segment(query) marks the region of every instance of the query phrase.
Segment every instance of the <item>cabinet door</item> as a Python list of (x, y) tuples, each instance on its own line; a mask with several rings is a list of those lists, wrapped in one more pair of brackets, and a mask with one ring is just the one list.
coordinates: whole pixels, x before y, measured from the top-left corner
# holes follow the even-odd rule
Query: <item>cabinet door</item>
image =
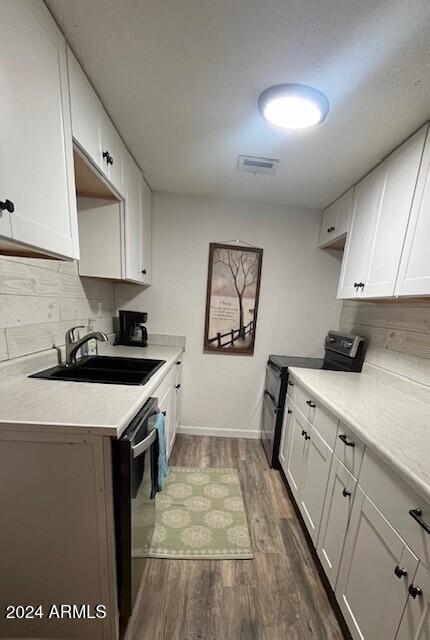
[(286, 466), (284, 469), (288, 483), (295, 498), (298, 504), (301, 482), (305, 463), (306, 441), (303, 432), (310, 431), (311, 428), (309, 424), (301, 421), (298, 417), (296, 410), (293, 411), (287, 437)]
[(125, 186), (126, 193), (125, 202), (125, 278), (137, 282), (142, 282), (143, 278), (141, 257), (142, 247), (142, 204), (141, 189), (142, 177), (138, 168), (131, 158), (128, 158), (126, 163)]
[(346, 234), (348, 230), (350, 217), (352, 212), (353, 200), (353, 188), (351, 188), (324, 211), (321, 228), (319, 242), (320, 247), (328, 246), (338, 240)]
[(164, 395), (159, 402), (159, 408), (165, 415), (165, 430), (166, 452), (167, 457), (169, 457), (171, 449), (173, 428), (174, 426), (172, 422), (173, 418), (173, 404), (172, 400), (173, 394), (173, 389), (170, 385)]
[[(407, 606), (405, 610), (396, 640), (430, 640), (430, 573), (424, 565), (420, 564), (417, 573), (413, 580), (411, 590), (413, 594), (409, 596)], [(412, 590), (417, 587), (421, 590), (421, 594)]]
[[(336, 597), (354, 640), (378, 640), (395, 638), (407, 600), (410, 577), (415, 575), (418, 563), (417, 559), (408, 548), (400, 537), (361, 489), (357, 486), (357, 493), (355, 498), (336, 589)], [(407, 575), (396, 576), (395, 567), (407, 571)]]
[(290, 406), (289, 398), (287, 396), (285, 404), (283, 420), (280, 443), (279, 450), (279, 460), (283, 470), (286, 475), (287, 473), (287, 449), (289, 442), (289, 434), (291, 429), (292, 415), (292, 410)]
[(143, 282), (149, 286), (152, 282), (152, 193), (144, 179), (141, 180), (142, 188), (142, 270)]
[[(3, 151), (0, 156), (1, 200), (8, 199), (14, 203), (15, 210), (10, 217), (12, 236), (15, 240), (67, 257), (77, 257), (77, 225), (73, 175), (72, 145), (65, 41), (42, 2), (18, 2), (6, 0), (0, 3), (0, 21), (3, 27), (1, 48), (2, 70), (0, 77), (0, 133)], [(2, 225), (8, 234), (9, 225), (4, 217)]]
[(354, 190), (353, 207), (351, 226), (347, 238), (341, 271), (337, 297), (341, 299), (346, 298), (361, 298), (363, 289), (356, 284), (365, 283), (366, 277), (373, 220), (381, 198), (383, 186), (380, 173), (377, 168), (357, 184)]
[(430, 225), (430, 140), (428, 135), (420, 172), (403, 250), (395, 294), (409, 296), (430, 295), (430, 253), (429, 249)]
[(103, 170), (109, 180), (113, 186), (121, 196), (125, 196), (124, 167), (124, 159), (127, 152), (118, 133), (104, 110), (100, 117), (100, 137), (101, 159), (103, 166)]
[(378, 169), (383, 190), (373, 221), (371, 239), (371, 246), (367, 274), (364, 279), (364, 285), (362, 292), (364, 298), (375, 297), (393, 296), (399, 267), (400, 259), (409, 218), (427, 131), (426, 126), (408, 140), (384, 161)]
[(68, 50), (68, 62), (72, 127), (73, 138), (78, 145), (92, 161), (93, 163), (105, 172), (106, 165), (103, 163), (101, 147), (100, 134), (101, 117), (103, 112), (103, 107), (90, 83), (69, 47)]
[(329, 475), (331, 462), (333, 455), (332, 451), (327, 445), (314, 428), (307, 428), (304, 437), (307, 446), (305, 454), (305, 461), (299, 495), (299, 507), (310, 535), (315, 545), (317, 541)]
[(356, 481), (339, 460), (334, 456), (328, 483), (317, 548), (317, 552), (332, 587), (334, 590), (336, 582), (350, 516)]

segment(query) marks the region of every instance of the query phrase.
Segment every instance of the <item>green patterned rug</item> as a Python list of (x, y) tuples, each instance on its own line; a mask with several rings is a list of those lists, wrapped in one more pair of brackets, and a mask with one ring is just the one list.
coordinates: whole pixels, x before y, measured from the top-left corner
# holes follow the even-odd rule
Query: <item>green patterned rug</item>
[(253, 557), (245, 509), (237, 469), (172, 467), (164, 489), (156, 498), (156, 526), (151, 546), (144, 555), (159, 558), (194, 559), (249, 559)]

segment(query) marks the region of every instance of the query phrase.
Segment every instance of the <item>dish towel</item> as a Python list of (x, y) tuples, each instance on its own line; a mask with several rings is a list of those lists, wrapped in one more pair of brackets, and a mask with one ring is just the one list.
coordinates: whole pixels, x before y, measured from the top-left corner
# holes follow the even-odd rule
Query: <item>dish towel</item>
[(165, 479), (169, 472), (169, 468), (167, 460), (166, 451), (165, 424), (165, 418), (162, 412), (158, 412), (156, 420), (154, 427), (157, 429), (158, 435), (158, 446), (159, 450), (158, 459), (158, 490), (160, 491), (164, 488)]

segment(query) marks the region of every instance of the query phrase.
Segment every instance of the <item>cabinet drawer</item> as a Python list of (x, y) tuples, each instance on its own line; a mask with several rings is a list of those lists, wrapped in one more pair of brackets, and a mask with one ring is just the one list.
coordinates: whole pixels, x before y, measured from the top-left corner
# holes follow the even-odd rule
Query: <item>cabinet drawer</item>
[(421, 509), (422, 514), (421, 519), (430, 528), (430, 505), (420, 497), (401, 479), (394, 473), (372, 452), (366, 447), (360, 474), (359, 484), (384, 515), (384, 516), (401, 536), (412, 550), (425, 565), (430, 569), (430, 534), (410, 514), (411, 510)]
[(152, 395), (160, 400), (164, 397), (170, 386), (174, 386), (176, 370), (171, 368), (170, 370), (160, 384), (155, 390)]
[(363, 457), (365, 447), (356, 435), (341, 422), (340, 421), (337, 437), (335, 443), (335, 454), (356, 479), (358, 477)]
[(329, 447), (333, 450), (335, 446), (339, 420), (328, 410), (323, 406), (317, 402), (314, 402), (315, 406), (313, 410), (313, 416), (312, 420), (313, 426), (317, 431)]
[(294, 382), (294, 401), (297, 408), (307, 420), (312, 421), (315, 404), (312, 397), (310, 395), (303, 387), (296, 382)]

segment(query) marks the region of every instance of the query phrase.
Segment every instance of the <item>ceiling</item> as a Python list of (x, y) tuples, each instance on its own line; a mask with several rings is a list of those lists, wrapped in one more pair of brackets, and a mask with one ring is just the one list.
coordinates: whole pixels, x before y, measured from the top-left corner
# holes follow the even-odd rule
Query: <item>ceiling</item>
[[(335, 199), (430, 116), (430, 2), (424, 0), (226, 0), (45, 0), (129, 148), (141, 166), (153, 190), (243, 198), (264, 202), (322, 207)], [(299, 82), (313, 85), (327, 95), (332, 107), (327, 120), (316, 129), (298, 133), (287, 133), (273, 128), (262, 120), (256, 108), (260, 92), (273, 84)], [(277, 176), (253, 175), (235, 170), (239, 153), (276, 158), (281, 161)]]

